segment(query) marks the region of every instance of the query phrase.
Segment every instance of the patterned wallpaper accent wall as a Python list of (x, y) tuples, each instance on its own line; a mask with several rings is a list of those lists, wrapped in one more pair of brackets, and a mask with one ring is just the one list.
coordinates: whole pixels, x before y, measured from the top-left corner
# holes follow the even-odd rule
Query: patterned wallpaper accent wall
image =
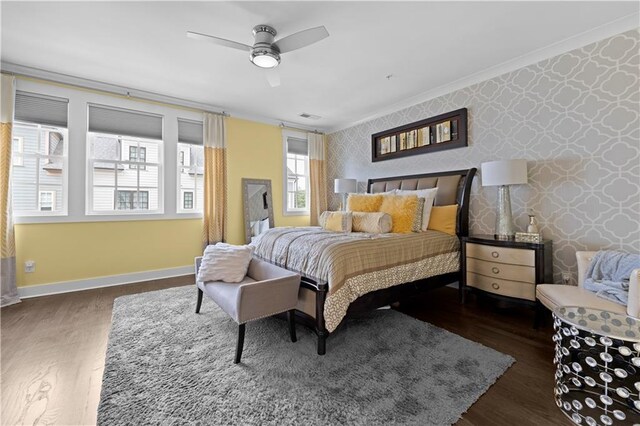
[[(511, 187), (512, 205), (517, 231), (526, 229), (528, 211), (535, 214), (545, 238), (554, 240), (554, 280), (559, 283), (565, 270), (577, 275), (575, 251), (604, 248), (640, 252), (640, 34), (636, 29), (396, 112), (389, 115), (328, 135), (328, 190), (331, 208), (337, 208), (340, 200), (333, 193), (333, 178), (358, 178), (360, 192), (365, 192), (367, 178), (412, 174), (475, 167), (479, 169), (482, 162), (499, 159), (523, 158), (528, 160), (529, 184)], [(469, 147), (371, 163), (371, 134), (463, 107), (469, 109)], [(473, 181), (471, 211), (471, 233), (494, 233), (496, 187), (481, 187), (479, 176)]]

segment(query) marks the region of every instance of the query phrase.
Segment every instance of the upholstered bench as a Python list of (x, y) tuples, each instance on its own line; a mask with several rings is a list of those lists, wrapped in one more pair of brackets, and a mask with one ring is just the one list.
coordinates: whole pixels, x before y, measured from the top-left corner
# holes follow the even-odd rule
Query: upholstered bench
[[(300, 281), (300, 275), (263, 261), (253, 258), (250, 263), (246, 277), (240, 283), (212, 282), (196, 282), (197, 288), (197, 298), (196, 313), (200, 312), (203, 294), (205, 294), (211, 299), (239, 325), (235, 360), (235, 364), (240, 362), (244, 344), (245, 326), (247, 322), (287, 312), (291, 342), (296, 342), (295, 319), (295, 308), (297, 304)], [(202, 257), (197, 257), (195, 260), (196, 276), (197, 277)]]
[(631, 316), (640, 319), (640, 270), (634, 270), (630, 277), (628, 306), (624, 306), (597, 296), (593, 293), (583, 287), (586, 272), (592, 259), (596, 252), (592, 251), (577, 251), (576, 255), (578, 270), (578, 285), (543, 284), (536, 286), (536, 295), (539, 302), (551, 311), (560, 306), (574, 306), (598, 309)]

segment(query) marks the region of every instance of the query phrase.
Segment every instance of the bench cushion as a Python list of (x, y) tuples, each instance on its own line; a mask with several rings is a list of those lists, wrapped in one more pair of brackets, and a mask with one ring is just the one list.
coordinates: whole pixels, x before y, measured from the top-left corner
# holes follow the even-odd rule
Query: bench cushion
[(536, 287), (536, 294), (539, 301), (550, 310), (560, 306), (577, 306), (605, 310), (610, 312), (614, 312), (626, 315), (626, 307), (599, 297), (593, 293), (580, 287), (568, 285), (550, 284), (541, 284)]
[(205, 283), (197, 282), (197, 286), (223, 310), (237, 322), (238, 322), (238, 314), (237, 309), (240, 286), (244, 284), (255, 282), (256, 281), (247, 276), (239, 283), (229, 283), (217, 281), (213, 281)]

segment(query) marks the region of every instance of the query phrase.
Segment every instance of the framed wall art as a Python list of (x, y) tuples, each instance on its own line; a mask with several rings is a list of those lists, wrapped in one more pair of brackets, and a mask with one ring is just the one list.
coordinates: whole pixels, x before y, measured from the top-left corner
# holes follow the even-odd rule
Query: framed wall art
[(398, 127), (381, 132), (372, 135), (372, 161), (374, 162), (420, 154), (468, 146), (467, 135), (467, 108), (457, 110)]

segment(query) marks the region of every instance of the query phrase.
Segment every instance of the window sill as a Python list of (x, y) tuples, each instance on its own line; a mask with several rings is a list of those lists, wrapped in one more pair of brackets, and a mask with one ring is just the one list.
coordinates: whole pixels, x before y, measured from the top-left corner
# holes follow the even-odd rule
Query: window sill
[(310, 211), (284, 211), (283, 214), (283, 216), (308, 216), (310, 215)]
[(90, 215), (68, 216), (26, 216), (14, 218), (14, 224), (18, 225), (22, 224), (59, 223), (74, 223), (97, 222), (113, 222), (136, 221), (180, 220), (202, 219), (202, 214), (195, 213), (183, 214), (171, 213), (173, 214), (143, 214), (121, 215)]

